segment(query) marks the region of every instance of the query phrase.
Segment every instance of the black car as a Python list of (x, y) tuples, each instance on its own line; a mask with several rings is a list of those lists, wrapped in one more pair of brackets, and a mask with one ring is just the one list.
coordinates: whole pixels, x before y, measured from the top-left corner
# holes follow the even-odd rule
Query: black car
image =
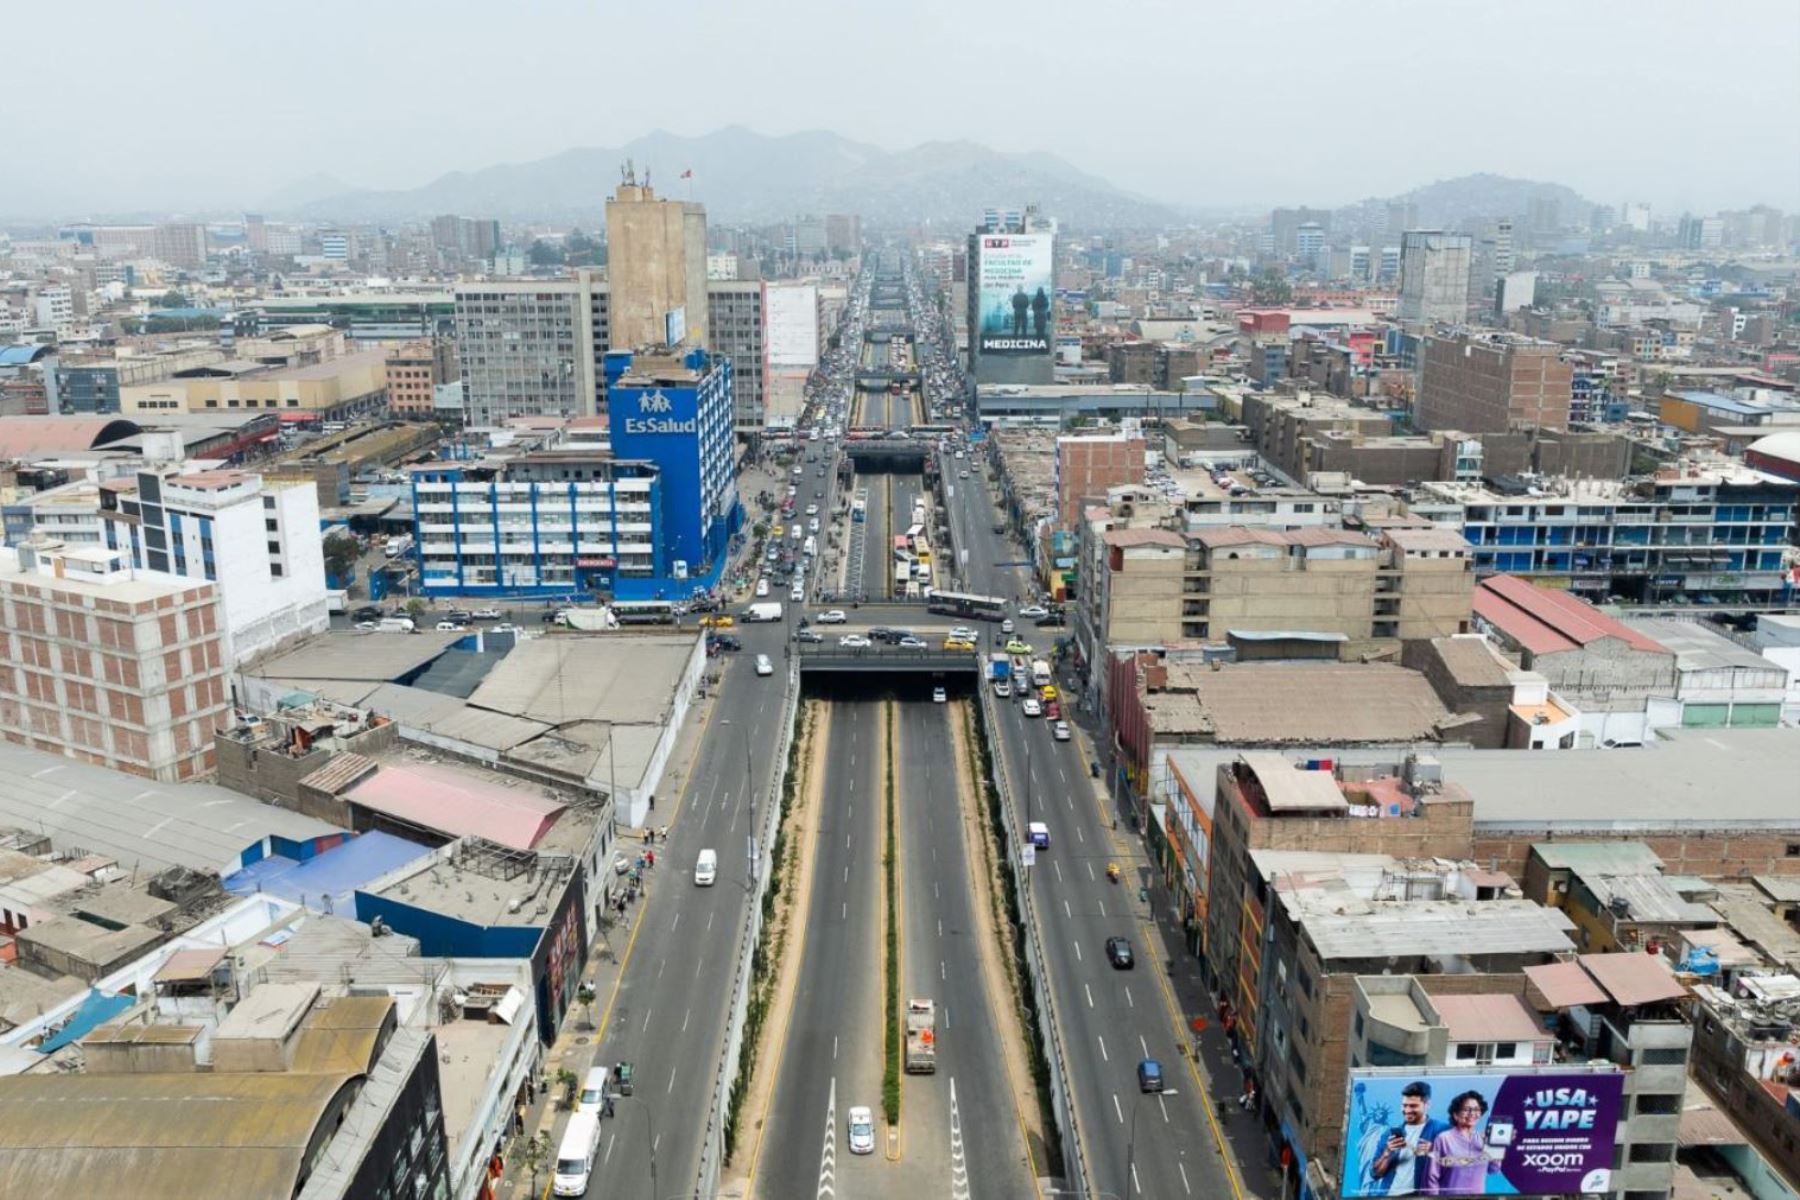
[(885, 643), (891, 640), (898, 640), (894, 630), (884, 627), (875, 627), (867, 631), (867, 635), (872, 641)]
[(446, 619), (459, 623), (467, 623), (472, 622), (474, 618), (472, 611), (460, 609), (451, 610)]
[(382, 608), (375, 606), (366, 606), (354, 610), (351, 616), (352, 620), (357, 622), (370, 621), (379, 621), (387, 615)]
[(1128, 939), (1121, 936), (1107, 938), (1105, 945), (1106, 956), (1114, 969), (1131, 969), (1134, 965), (1133, 951)]
[(1038, 619), (1034, 622), (1035, 626), (1040, 628), (1061, 627), (1065, 626), (1065, 619), (1062, 614), (1054, 613)]
[(716, 646), (723, 651), (739, 651), (743, 648), (741, 641), (735, 634), (715, 633), (708, 636), (708, 646)]

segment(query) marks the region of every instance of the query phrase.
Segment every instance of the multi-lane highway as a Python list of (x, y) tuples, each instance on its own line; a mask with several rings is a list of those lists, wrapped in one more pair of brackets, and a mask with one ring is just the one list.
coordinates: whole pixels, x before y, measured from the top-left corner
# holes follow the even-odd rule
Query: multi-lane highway
[[(1134, 842), (1117, 834), (1113, 814), (1096, 795), (1078, 742), (1055, 742), (1045, 720), (1024, 717), (1019, 703), (1001, 701), (997, 733), (1007, 773), (1019, 803), (1051, 827), (1052, 846), (1030, 870), (1032, 893), (1042, 925), (1053, 1001), (1068, 1055), (1069, 1086), (1093, 1185), (1100, 1193), (1122, 1197), (1223, 1197), (1237, 1194), (1237, 1182), (1220, 1156), (1198, 1075), (1186, 1065), (1185, 1038), (1137, 890), (1148, 868)], [(992, 531), (997, 515), (982, 478), (972, 469), (970, 480), (952, 479), (951, 515), (959, 549), (968, 550), (967, 589), (1003, 597), (1031, 591), (1025, 574), (1008, 564), (1022, 552)], [(1166, 1094), (1140, 1093), (1135, 1070), (1144, 1057), (1163, 1064)], [(1106, 957), (1106, 938), (1127, 936), (1138, 959), (1133, 970), (1115, 969)], [(1020, 633), (1039, 650), (1047, 650), (1056, 631), (1025, 626)], [(1108, 882), (1105, 866), (1116, 860), (1125, 871), (1120, 883)]]
[(799, 977), (789, 982), (795, 993), (787, 1027), (768, 1030), (776, 1043), (765, 1060), (776, 1073), (767, 1121), (755, 1135), (753, 1191), (759, 1198), (875, 1195), (884, 1155), (853, 1156), (847, 1147), (846, 1120), (850, 1107), (864, 1104), (880, 1113), (883, 1041), (880, 838), (885, 751), (884, 704), (864, 700), (828, 704), (828, 734), (808, 771), (824, 773), (823, 786), (813, 790), (818, 808), (808, 905), (793, 932), (804, 939)]

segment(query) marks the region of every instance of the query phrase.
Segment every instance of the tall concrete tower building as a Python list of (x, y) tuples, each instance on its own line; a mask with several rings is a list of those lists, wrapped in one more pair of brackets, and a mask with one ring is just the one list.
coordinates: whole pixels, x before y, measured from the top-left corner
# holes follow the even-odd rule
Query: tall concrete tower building
[(1431, 230), (1409, 230), (1403, 234), (1401, 252), (1401, 290), (1398, 315), (1402, 321), (1430, 322), (1434, 321), (1463, 322), (1466, 314), (1473, 239), (1470, 235)]
[(709, 348), (705, 209), (697, 202), (658, 199), (648, 182), (639, 183), (629, 165), (616, 194), (606, 202), (611, 348), (621, 350), (667, 345)]

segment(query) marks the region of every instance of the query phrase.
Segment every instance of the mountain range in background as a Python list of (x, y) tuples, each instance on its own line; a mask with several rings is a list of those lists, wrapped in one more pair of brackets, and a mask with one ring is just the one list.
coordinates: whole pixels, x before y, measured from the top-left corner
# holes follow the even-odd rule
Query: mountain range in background
[(822, 131), (768, 137), (736, 126), (691, 138), (658, 131), (616, 148), (577, 148), (535, 161), (453, 172), (412, 190), (318, 192), (316, 179), (301, 182), (264, 201), (268, 214), (340, 221), (411, 219), (445, 213), (515, 220), (563, 220), (590, 226), (597, 222), (627, 160), (666, 197), (701, 200), (713, 220), (726, 223), (777, 222), (802, 214), (855, 213), (873, 222), (940, 222), (968, 229), (985, 206), (1033, 202), (1065, 222), (1085, 228), (1154, 227), (1181, 221), (1178, 209), (1128, 192), (1045, 152), (1006, 154), (968, 141), (929, 142), (897, 153)]
[[(616, 148), (576, 148), (534, 161), (452, 172), (418, 188), (397, 190), (350, 189), (329, 174), (310, 175), (263, 199), (266, 215), (341, 222), (415, 220), (445, 213), (510, 221), (565, 222), (591, 228), (603, 221), (604, 204), (628, 161), (666, 197), (699, 200), (716, 223), (776, 223), (804, 214), (853, 213), (877, 224), (936, 224), (966, 231), (986, 206), (1035, 204), (1067, 227), (1089, 230), (1165, 227), (1224, 212), (1166, 203), (1122, 189), (1047, 152), (1005, 153), (965, 140), (929, 142), (895, 153), (823, 130), (769, 137), (735, 125), (695, 138), (657, 131)], [(1590, 204), (1565, 185), (1478, 174), (1429, 184), (1390, 199), (1416, 202), (1420, 226), (1450, 228), (1503, 216), (1524, 217), (1533, 198), (1557, 200), (1562, 222), (1585, 225)], [(1378, 209), (1390, 198), (1371, 198), (1347, 209)], [(1259, 220), (1254, 209), (1238, 208), (1243, 220)]]

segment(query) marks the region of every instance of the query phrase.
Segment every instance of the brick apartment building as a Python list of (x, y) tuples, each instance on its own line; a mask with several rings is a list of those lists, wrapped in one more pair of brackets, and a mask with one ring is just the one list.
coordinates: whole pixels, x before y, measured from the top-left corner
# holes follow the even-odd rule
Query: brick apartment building
[(1143, 484), (1145, 476), (1146, 440), (1139, 434), (1115, 433), (1106, 435), (1057, 437), (1056, 442), (1056, 486), (1059, 529), (1074, 529), (1082, 513), (1084, 500), (1104, 499), (1109, 489), (1124, 484)]
[(1561, 358), (1562, 346), (1507, 336), (1461, 334), (1453, 337), (1428, 337), (1425, 343), (1420, 388), (1414, 412), (1414, 424), (1424, 430), (1457, 430), (1473, 433), (1499, 432), (1523, 428), (1568, 429), (1574, 368)]
[(97, 547), (63, 548), (59, 542), (0, 549), (0, 737), (26, 746), (166, 782), (188, 781), (208, 774), (214, 766), (213, 733), (228, 711), (227, 653), (217, 584), (132, 569), (122, 553)]
[(454, 343), (447, 339), (411, 341), (393, 350), (387, 359), (388, 404), (391, 412), (399, 415), (429, 418), (434, 414), (436, 389), (458, 378)]

